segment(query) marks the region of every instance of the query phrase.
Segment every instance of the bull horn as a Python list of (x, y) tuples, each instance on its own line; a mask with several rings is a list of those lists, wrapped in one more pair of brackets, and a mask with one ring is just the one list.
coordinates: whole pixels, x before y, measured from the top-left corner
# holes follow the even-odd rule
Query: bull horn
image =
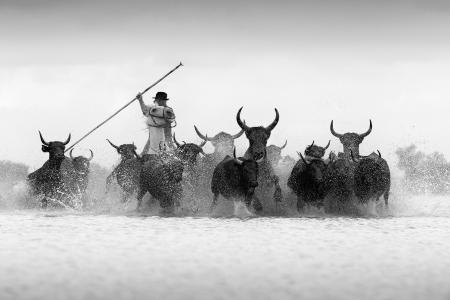
[(244, 123), (246, 122), (242, 122), (240, 115), (241, 115), (241, 110), (242, 112), (243, 107), (241, 107), (238, 112), (236, 118), (236, 120), (238, 124), (241, 128), (242, 130), (247, 131), (251, 128), (249, 127)]
[(119, 150), (119, 147), (115, 145), (108, 139), (106, 139), (112, 147), (113, 147), (117, 150)]
[(379, 150), (377, 150), (379, 157), (380, 158), (382, 158), (381, 154)]
[(364, 133), (359, 135), (362, 139), (363, 138), (367, 136), (371, 133), (372, 129), (372, 122), (370, 119), (370, 125), (368, 131)]
[(354, 151), (350, 150), (352, 161), (356, 163), (357, 162), (358, 162), (357, 158), (356, 160), (353, 154), (353, 152)]
[(66, 145), (70, 142), (71, 136), (70, 132), (69, 135), (66, 141), (62, 143), (65, 145)]
[[(208, 140), (205, 140), (199, 144), (200, 149), (201, 148), (205, 146), (207, 141)], [(207, 139), (207, 136), (206, 137)]]
[(303, 156), (300, 152), (297, 152), (300, 157), (305, 164), (305, 165), (309, 165)]
[[(133, 149), (133, 152), (137, 159), (140, 160), (141, 158), (138, 153), (137, 153), (135, 149)], [(158, 151), (156, 151), (152, 148), (156, 153)]]
[(283, 146), (280, 147), (281, 150), (285, 148), (287, 144), (287, 140), (286, 140)]
[(312, 144), (308, 147), (312, 147), (313, 146), (315, 141), (313, 140)]
[(90, 158), (88, 158), (88, 161), (91, 161), (93, 159), (94, 155), (93, 151), (90, 149), (89, 149), (91, 156), (90, 154)]
[(236, 139), (240, 137), (244, 132), (244, 130), (240, 129), (242, 130), (238, 133), (232, 136), (233, 139)]
[(331, 141), (330, 139), (328, 143), (325, 147), (324, 150), (328, 149), (329, 145), (330, 146)]
[(330, 130), (332, 134), (333, 135), (338, 138), (340, 138), (344, 135), (338, 133), (334, 130), (333, 121), (332, 119), (330, 126)]
[(267, 127), (266, 128), (267, 131), (272, 131), (276, 126), (279, 120), (279, 113), (277, 109), (275, 107), (275, 114), (276, 112), (275, 120)]
[(175, 133), (173, 135), (173, 139), (175, 143), (178, 148), (181, 147), (180, 143), (176, 140)]
[(206, 134), (206, 136), (201, 133), (195, 125), (194, 126), (195, 130), (198, 136), (202, 139), (206, 141), (210, 141), (214, 140), (212, 138), (208, 138)]
[(74, 149), (75, 148), (72, 148), (69, 153), (70, 158), (73, 160), (74, 158), (72, 154), (72, 153)]
[(45, 141), (40, 131), (39, 130), (40, 139), (43, 145), (48, 146), (49, 146), (49, 143)]

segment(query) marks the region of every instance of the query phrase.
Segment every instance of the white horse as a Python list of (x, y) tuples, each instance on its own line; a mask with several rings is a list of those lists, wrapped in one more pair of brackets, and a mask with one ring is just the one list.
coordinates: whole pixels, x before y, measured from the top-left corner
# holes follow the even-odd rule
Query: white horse
[(146, 144), (141, 154), (141, 155), (148, 154), (156, 154), (161, 149), (165, 149), (171, 146), (168, 142), (168, 138), (171, 142), (171, 134), (169, 129), (176, 126), (175, 115), (172, 108), (165, 106), (161, 106), (154, 104), (156, 105), (147, 106), (146, 112), (143, 113), (146, 117), (146, 124), (149, 131), (149, 136)]

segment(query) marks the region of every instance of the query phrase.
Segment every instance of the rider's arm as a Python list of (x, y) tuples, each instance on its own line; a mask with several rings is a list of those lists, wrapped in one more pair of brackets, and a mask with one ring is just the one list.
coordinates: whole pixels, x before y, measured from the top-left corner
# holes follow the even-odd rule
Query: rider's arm
[(148, 115), (148, 108), (145, 104), (143, 100), (142, 96), (139, 92), (136, 97), (140, 104), (141, 110), (145, 117), (146, 116)]

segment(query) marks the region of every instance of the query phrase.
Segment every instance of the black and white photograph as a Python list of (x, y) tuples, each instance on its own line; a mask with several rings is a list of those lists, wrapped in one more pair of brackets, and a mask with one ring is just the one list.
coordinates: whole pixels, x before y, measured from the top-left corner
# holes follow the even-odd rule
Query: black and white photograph
[(0, 300), (131, 300), (152, 299), (183, 300), (292, 300), (450, 300), (450, 133), (450, 1), (440, 0), (245, 0), (0, 0)]

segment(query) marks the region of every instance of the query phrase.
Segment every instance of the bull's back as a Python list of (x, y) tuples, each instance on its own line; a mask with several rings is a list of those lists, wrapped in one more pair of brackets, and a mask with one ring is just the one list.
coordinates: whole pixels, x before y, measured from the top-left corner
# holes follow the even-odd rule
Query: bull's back
[(213, 171), (213, 175), (211, 181), (211, 190), (213, 194), (221, 194), (227, 198), (238, 195), (242, 193), (240, 185), (241, 178), (239, 170), (240, 165), (236, 162), (231, 157), (227, 156), (226, 158), (219, 163)]
[(182, 179), (183, 170), (183, 166), (182, 162), (176, 159), (170, 159), (164, 160), (156, 159), (146, 160), (142, 169), (141, 176), (141, 184), (142, 184), (149, 188), (154, 187), (154, 188), (170, 186), (175, 184), (179, 184)]
[(386, 161), (382, 158), (376, 159), (367, 158), (360, 161), (357, 166), (355, 170), (354, 178), (355, 184), (355, 194), (362, 200), (368, 200), (372, 197), (376, 197), (382, 194), (389, 188), (390, 184), (390, 173), (389, 168)]
[(329, 195), (337, 197), (342, 200), (349, 200), (349, 198), (353, 192), (354, 178), (353, 179), (354, 171), (354, 166), (349, 162), (344, 159), (339, 159), (331, 163), (330, 163), (326, 169), (324, 179), (324, 192), (329, 194)]
[(127, 189), (131, 189), (135, 188), (138, 184), (140, 179), (140, 175), (142, 167), (142, 165), (138, 159), (131, 159), (122, 162), (117, 166), (116, 173), (116, 178), (118, 183), (122, 188)]
[(304, 164), (302, 161), (298, 161), (293, 168), (288, 179), (288, 180), (287, 184), (289, 188), (295, 192), (298, 192), (299, 182), (299, 178), (304, 168)]

